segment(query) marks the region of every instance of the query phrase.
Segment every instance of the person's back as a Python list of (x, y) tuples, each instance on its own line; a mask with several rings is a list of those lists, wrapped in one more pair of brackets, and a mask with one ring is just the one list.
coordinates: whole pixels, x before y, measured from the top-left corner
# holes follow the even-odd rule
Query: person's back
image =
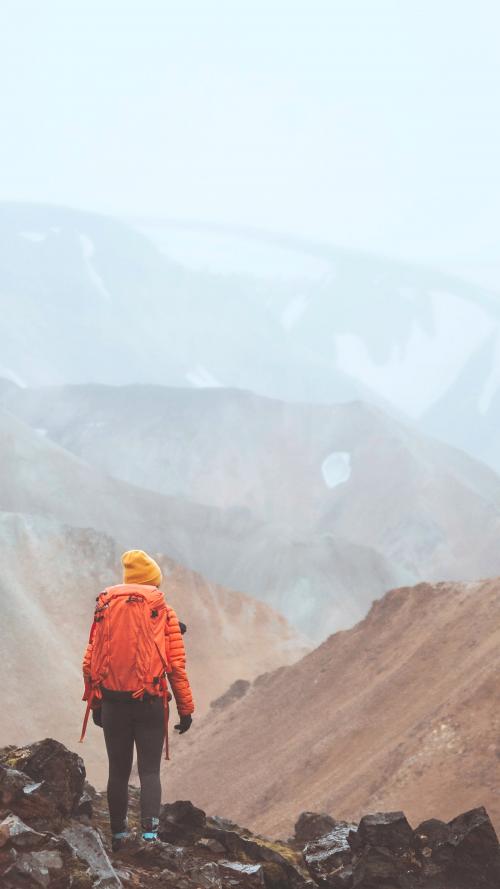
[(173, 609), (168, 606), (159, 587), (162, 581), (161, 570), (155, 561), (142, 551), (134, 550), (123, 554), (124, 583), (107, 588), (99, 595), (89, 640), (83, 662), (85, 698), (93, 709), (95, 721), (103, 727), (109, 763), (108, 797), (113, 845), (115, 850), (127, 833), (128, 783), (132, 767), (135, 743), (141, 790), (141, 818), (144, 839), (156, 839), (161, 798), (160, 765), (164, 738), (168, 758), (168, 701), (170, 697), (167, 678), (174, 695), (180, 719), (176, 729), (182, 733), (188, 730), (191, 724), (194, 705), (185, 665), (185, 651), (179, 622)]

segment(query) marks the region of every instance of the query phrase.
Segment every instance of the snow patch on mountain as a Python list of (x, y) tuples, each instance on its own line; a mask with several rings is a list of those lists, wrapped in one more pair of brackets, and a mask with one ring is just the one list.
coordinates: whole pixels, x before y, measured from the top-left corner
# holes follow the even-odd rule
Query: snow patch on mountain
[(355, 334), (345, 333), (334, 336), (338, 368), (359, 380), (413, 418), (419, 418), (428, 407), (444, 394), (457, 378), (466, 361), (497, 327), (494, 320), (479, 306), (450, 292), (432, 290), (428, 295), (431, 314), (431, 323), (423, 324), (423, 319), (415, 318), (405, 344), (394, 344), (385, 362), (379, 362), (371, 356), (366, 340)]
[(186, 374), (187, 381), (192, 385), (198, 388), (219, 388), (224, 385), (218, 380), (202, 365), (197, 365), (194, 369)]
[(325, 484), (330, 488), (334, 488), (348, 481), (351, 475), (351, 456), (349, 452), (333, 452), (323, 461), (321, 469)]
[(281, 314), (281, 323), (283, 328), (288, 331), (294, 327), (306, 311), (309, 301), (309, 297), (305, 295), (299, 295), (289, 302)]
[(104, 299), (109, 302), (113, 299), (102, 278), (97, 271), (92, 261), (95, 254), (95, 247), (93, 242), (87, 235), (80, 233), (79, 238), (80, 244), (82, 249), (82, 253), (88, 274), (97, 290)]

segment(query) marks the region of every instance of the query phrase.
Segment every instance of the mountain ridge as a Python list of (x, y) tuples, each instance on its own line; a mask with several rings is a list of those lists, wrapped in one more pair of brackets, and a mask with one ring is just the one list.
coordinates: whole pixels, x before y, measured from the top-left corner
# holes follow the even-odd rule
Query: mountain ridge
[[(367, 617), (353, 628), (335, 634), (294, 665), (259, 678), (242, 698), (204, 721), (196, 736), (189, 739), (170, 772), (170, 792), (175, 795), (183, 788), (196, 804), (225, 810), (229, 816), (283, 836), (291, 829), (292, 809), (321, 807), (347, 820), (356, 818), (360, 811), (403, 808), (416, 821), (434, 814), (445, 819), (454, 806), (473, 807), (480, 798), (490, 807), (494, 823), (500, 824), (500, 813), (495, 780), (500, 724), (495, 707), (500, 671), (500, 620), (500, 580), (496, 578), (474, 583), (423, 584), (391, 591), (374, 603)], [(214, 776), (223, 758), (228, 781), (221, 787), (197, 764), (201, 749), (214, 765)], [(244, 774), (238, 766), (243, 760), (248, 764)], [(265, 702), (273, 700), (271, 711)]]

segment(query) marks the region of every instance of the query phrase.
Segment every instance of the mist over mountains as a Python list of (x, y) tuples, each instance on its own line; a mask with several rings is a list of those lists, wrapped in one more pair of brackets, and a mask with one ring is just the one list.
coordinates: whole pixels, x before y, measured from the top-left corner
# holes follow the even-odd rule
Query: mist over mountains
[(497, 385), (492, 347), (500, 323), (497, 302), (490, 294), (437, 272), (313, 244), (267, 238), (267, 247), (315, 262), (304, 274), (263, 278), (184, 267), (168, 257), (168, 233), (158, 245), (130, 226), (102, 216), (43, 205), (4, 204), (0, 206), (0, 292), (3, 344), (0, 391), (4, 448), (4, 509), (52, 516), (73, 526), (95, 528), (132, 547), (138, 538), (214, 582), (257, 596), (282, 612), (313, 640), (353, 623), (390, 587), (421, 580), (470, 579), (499, 572), (500, 479), (484, 466), (420, 432), (433, 427), (442, 439), (463, 439), (467, 422), (452, 422), (461, 392), (474, 391), (465, 405), (482, 412), (470, 453), (489, 448), (481, 429), (494, 425)]
[(498, 356), (500, 305), (497, 295), (436, 271), (320, 245), (280, 242), (281, 248), (321, 262), (321, 273), (271, 279), (247, 274), (222, 274), (183, 266), (168, 257), (168, 234), (162, 238), (163, 252), (133, 227), (103, 216), (41, 205), (1, 204), (0, 209), (0, 294), (4, 340), (0, 374), (24, 385), (101, 382), (110, 384), (149, 383), (184, 387), (237, 387), (282, 400), (329, 403), (361, 398), (422, 422), (424, 428), (498, 466), (493, 443), (500, 379)]
[[(0, 399), (4, 406), (3, 422), (16, 444), (3, 461), (8, 470), (3, 497), (9, 507), (26, 496), (26, 510), (57, 514), (74, 525), (91, 525), (131, 542), (134, 532), (210, 580), (249, 593), (278, 609), (302, 631), (315, 641), (362, 618), (372, 600), (392, 586), (422, 579), (468, 579), (500, 573), (500, 479), (487, 467), (362, 403), (326, 406), (282, 403), (235, 390), (192, 390), (145, 386), (125, 387), (71, 386), (30, 390), (7, 384)], [(36, 456), (26, 462), (43, 469), (41, 481), (29, 483), (16, 467), (19, 455), (28, 452)], [(64, 480), (62, 501), (54, 500), (51, 479), (54, 473)]]

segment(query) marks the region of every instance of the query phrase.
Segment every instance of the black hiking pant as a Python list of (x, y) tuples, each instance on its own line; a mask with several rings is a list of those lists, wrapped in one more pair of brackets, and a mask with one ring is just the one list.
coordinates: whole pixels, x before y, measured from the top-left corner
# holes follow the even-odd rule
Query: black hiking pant
[(125, 827), (128, 804), (128, 785), (133, 762), (134, 742), (137, 750), (137, 761), (141, 790), (141, 821), (159, 816), (161, 800), (160, 768), (164, 735), (164, 705), (161, 697), (144, 700), (109, 700), (104, 698), (102, 704), (102, 722), (109, 763), (109, 774), (107, 793), (112, 833), (122, 832)]

